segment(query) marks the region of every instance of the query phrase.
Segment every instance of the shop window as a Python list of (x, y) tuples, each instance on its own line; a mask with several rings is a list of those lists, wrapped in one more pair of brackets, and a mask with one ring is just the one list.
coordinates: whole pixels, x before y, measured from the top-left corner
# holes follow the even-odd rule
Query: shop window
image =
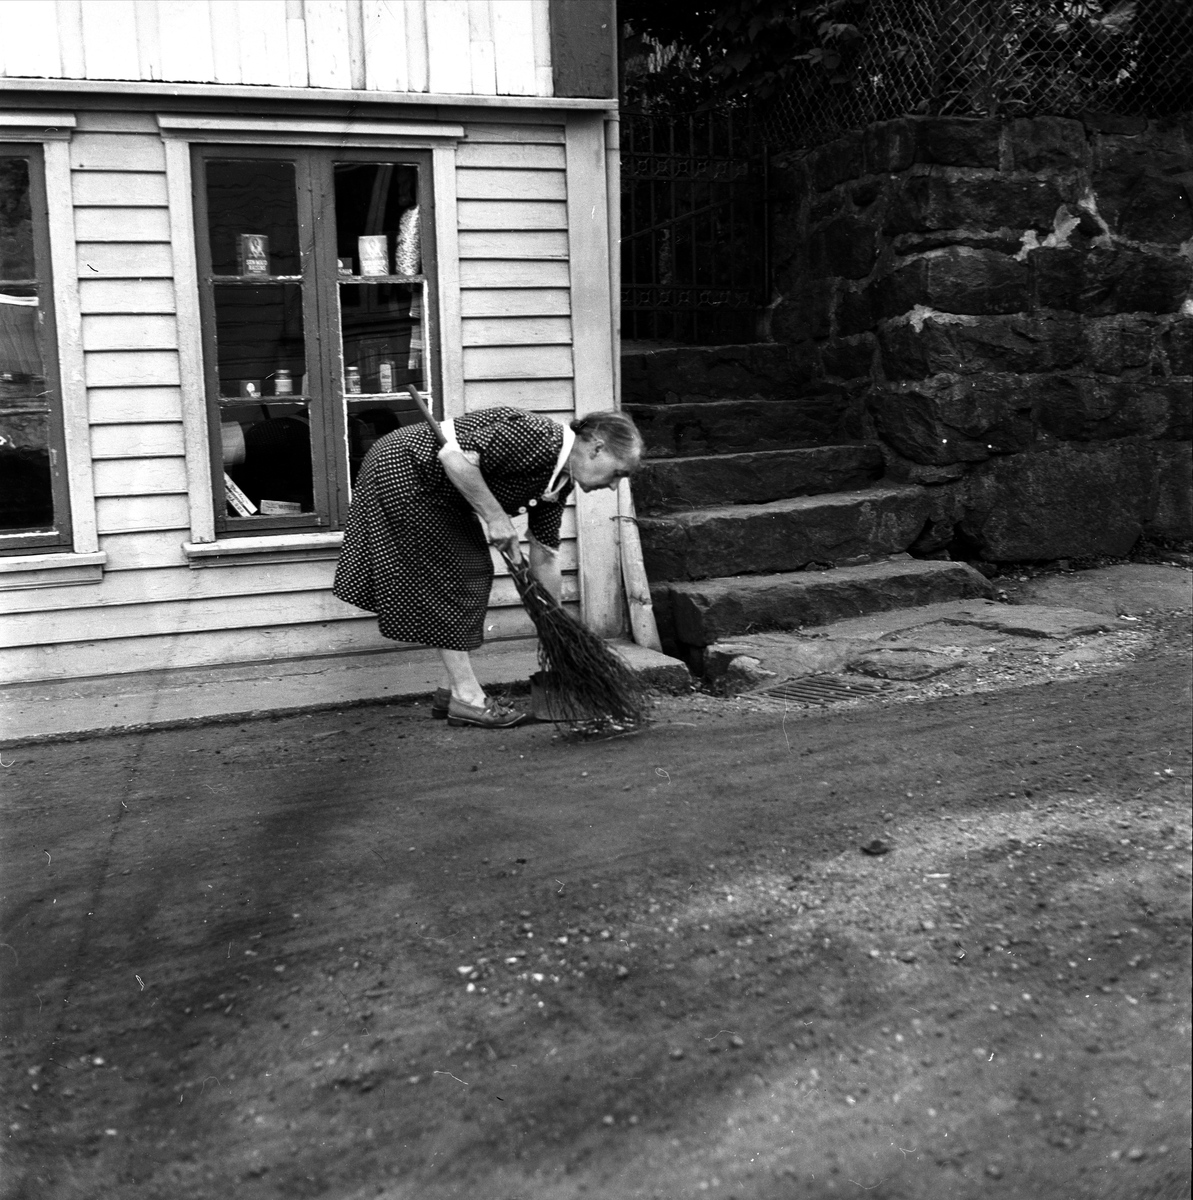
[(0, 554), (18, 554), (70, 548), (70, 524), (50, 264), (43, 153), (39, 146), (0, 143)]
[(343, 528), (354, 477), (368, 448), (382, 435), (421, 418), (406, 390), (411, 385), (432, 396), (439, 390), (428, 317), (435, 310), (433, 247), (429, 243), (429, 154), (251, 148), (196, 147), (196, 211), (207, 396), (218, 531), (227, 534)]

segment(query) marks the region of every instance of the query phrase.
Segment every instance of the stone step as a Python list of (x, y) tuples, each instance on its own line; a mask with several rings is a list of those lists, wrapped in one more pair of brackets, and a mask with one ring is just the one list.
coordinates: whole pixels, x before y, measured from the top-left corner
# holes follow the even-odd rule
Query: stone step
[(828, 445), (857, 441), (864, 437), (863, 406), (860, 397), (849, 395), (842, 390), (823, 390), (811, 395), (788, 399), (717, 399), (698, 403), (652, 404), (624, 403), (623, 408), (637, 423), (645, 441), (647, 458), (668, 458)]
[(633, 491), (638, 513), (651, 514), (706, 506), (766, 502), (790, 497), (864, 488), (879, 478), (883, 470), (883, 456), (877, 444), (854, 444), (722, 455), (646, 460), (633, 478)]
[(806, 353), (785, 344), (760, 343), (707, 347), (682, 346), (623, 353), (621, 357), (622, 391), (623, 403), (663, 404), (704, 402), (709, 400), (739, 398), (794, 398), (815, 375)]
[(638, 521), (648, 578), (655, 582), (796, 571), (810, 563), (838, 563), (871, 559), (907, 550), (923, 529), (930, 516), (930, 498), (926, 489), (918, 486), (896, 485), (822, 495), (797, 497), (761, 504), (731, 505), (642, 518)]
[(986, 578), (963, 562), (920, 560), (903, 557), (821, 572), (797, 572), (655, 585), (651, 591), (663, 641), (682, 647), (704, 647), (724, 638), (752, 631), (780, 630), (819, 625), (863, 615), (951, 600), (994, 596), (994, 588)]

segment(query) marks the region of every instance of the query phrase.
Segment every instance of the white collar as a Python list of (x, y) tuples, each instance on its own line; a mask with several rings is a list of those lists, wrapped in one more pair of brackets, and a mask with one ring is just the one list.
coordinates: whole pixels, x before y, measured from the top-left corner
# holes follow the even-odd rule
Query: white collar
[(576, 439), (576, 433), (567, 425), (561, 425), (562, 435), (562, 448), (549, 483), (543, 494), (547, 496), (556, 492), (559, 488), (559, 478), (566, 466)]

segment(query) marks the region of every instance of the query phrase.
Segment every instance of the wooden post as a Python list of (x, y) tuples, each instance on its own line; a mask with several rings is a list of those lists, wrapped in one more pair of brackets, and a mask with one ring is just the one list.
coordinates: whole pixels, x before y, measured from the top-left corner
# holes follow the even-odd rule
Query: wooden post
[[(567, 197), (575, 412), (577, 417), (616, 406), (612, 355), (612, 299), (610, 291), (608, 206), (606, 185), (604, 113), (568, 112), (566, 130)], [(609, 490), (576, 495), (581, 609), (586, 625), (604, 637), (614, 637), (624, 633), (624, 609), (621, 576), (617, 495)]]

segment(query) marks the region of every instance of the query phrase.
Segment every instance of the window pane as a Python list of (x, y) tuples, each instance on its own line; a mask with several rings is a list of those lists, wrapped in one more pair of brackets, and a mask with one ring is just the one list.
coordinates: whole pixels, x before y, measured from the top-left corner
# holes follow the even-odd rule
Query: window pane
[(36, 288), (0, 287), (0, 532), (54, 529), (54, 511), (50, 451), (51, 404), (39, 344), (39, 312)]
[(418, 168), (409, 164), (377, 163), (336, 163), (334, 169), (337, 253), (342, 273), (367, 276), (418, 275), (421, 270), (418, 201)]
[(247, 499), (247, 504), (230, 488), (229, 516), (275, 516), (310, 512), (314, 510), (311, 447), (311, 398), (303, 392), (307, 383), (301, 284), (221, 284), (213, 286), (224, 470)]
[(294, 163), (274, 160), (212, 160), (207, 163), (207, 200), (209, 233), (213, 275), (296, 275), (301, 274)]
[(29, 173), (29, 160), (21, 157), (0, 157), (0, 281), (29, 280), (35, 278), (34, 252)]

